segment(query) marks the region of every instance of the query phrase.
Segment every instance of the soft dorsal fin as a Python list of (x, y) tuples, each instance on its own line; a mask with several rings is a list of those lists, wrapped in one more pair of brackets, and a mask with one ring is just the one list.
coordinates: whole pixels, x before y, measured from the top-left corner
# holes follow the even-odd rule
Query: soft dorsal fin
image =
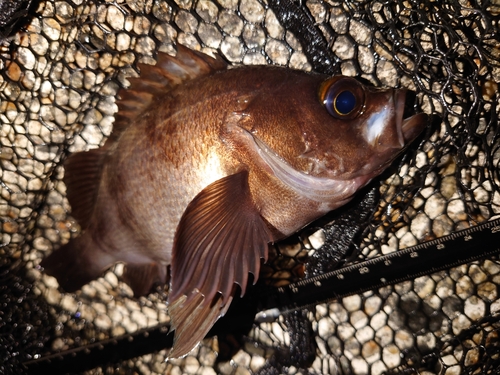
[(95, 204), (101, 178), (103, 163), (107, 153), (108, 146), (106, 145), (98, 149), (93, 149), (86, 152), (80, 152), (72, 155), (64, 162), (65, 172), (64, 179), (67, 189), (67, 197), (72, 209), (72, 215), (79, 223), (82, 229), (86, 229), (90, 225), (91, 219)]
[(203, 53), (192, 50), (178, 43), (176, 56), (172, 56), (168, 54), (160, 52), (158, 53), (156, 65), (138, 64), (140, 71), (140, 77), (128, 78), (131, 84), (129, 88), (120, 90), (119, 95), (120, 99), (117, 102), (119, 110), (115, 116), (115, 121), (113, 133), (114, 136), (129, 125), (132, 121), (143, 113), (151, 104), (154, 98), (187, 81), (203, 76), (209, 75), (216, 71), (226, 69), (228, 64), (219, 56), (213, 58)]

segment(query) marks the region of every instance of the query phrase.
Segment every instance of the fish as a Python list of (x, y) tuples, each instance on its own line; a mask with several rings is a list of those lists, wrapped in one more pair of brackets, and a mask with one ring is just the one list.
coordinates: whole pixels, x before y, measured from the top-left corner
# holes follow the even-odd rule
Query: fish
[(420, 113), (405, 114), (407, 90), (374, 88), (348, 76), (329, 76), (280, 67), (262, 66), (230, 67), (219, 55), (212, 57), (178, 44), (176, 56), (158, 52), (156, 65), (139, 64), (140, 76), (129, 79), (130, 87), (119, 92), (113, 132), (101, 148), (72, 154), (64, 163), (67, 194), (73, 216), (81, 225), (81, 234), (50, 254), (40, 263), (47, 274), (55, 277), (63, 290), (73, 293), (119, 261), (127, 264), (123, 276), (136, 295), (146, 295), (157, 285), (169, 285), (167, 306), (175, 336), (169, 359), (185, 356), (201, 341), (219, 318), (225, 314), (233, 298), (244, 295), (248, 285), (257, 281), (261, 264), (266, 261), (269, 245), (291, 235), (327, 213), (349, 202), (358, 191), (386, 169), (426, 127), (427, 115)]

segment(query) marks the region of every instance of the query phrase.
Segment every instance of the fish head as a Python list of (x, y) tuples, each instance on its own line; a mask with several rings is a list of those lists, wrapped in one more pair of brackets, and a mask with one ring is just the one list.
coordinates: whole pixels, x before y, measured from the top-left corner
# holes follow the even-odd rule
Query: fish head
[[(260, 178), (258, 189), (263, 190), (263, 207), (279, 189), (269, 186), (274, 178), (284, 187), (281, 196), (293, 197), (264, 217), (274, 223), (273, 216), (290, 217), (290, 225), (279, 225), (284, 233), (293, 233), (293, 212), (305, 212), (299, 225), (308, 223), (326, 212), (337, 208), (349, 201), (357, 191), (386, 169), (397, 156), (420, 134), (427, 124), (427, 115), (421, 113), (408, 116), (407, 89), (382, 89), (366, 86), (353, 78), (342, 76), (329, 77), (292, 72), (277, 78), (267, 77), (270, 81), (268, 88), (262, 88), (257, 95), (249, 100), (246, 108), (239, 113), (237, 125), (248, 137), (247, 150), (253, 149), (254, 166), (273, 178)], [(290, 215), (278, 214), (290, 206)], [(302, 197), (305, 201), (301, 209), (297, 208)]]
[(411, 104), (407, 99), (407, 89), (383, 89), (367, 86), (350, 77), (336, 76), (322, 81), (317, 91), (317, 98), (322, 107), (309, 121), (300, 124), (305, 148), (303, 153), (297, 157), (305, 160), (308, 167), (303, 171), (314, 176), (344, 180), (359, 178), (368, 181), (382, 172), (425, 128), (428, 116), (422, 113), (407, 116)]

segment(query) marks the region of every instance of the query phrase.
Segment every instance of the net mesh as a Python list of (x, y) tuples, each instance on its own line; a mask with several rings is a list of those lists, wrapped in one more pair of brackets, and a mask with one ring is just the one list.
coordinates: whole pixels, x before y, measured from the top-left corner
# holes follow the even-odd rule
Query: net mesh
[[(373, 214), (356, 236), (354, 257), (365, 259), (421, 243), (494, 218), (500, 212), (499, 175), (500, 146), (498, 129), (500, 66), (499, 5), (488, 1), (363, 1), (205, 0), (135, 1), (64, 0), (58, 1), (0, 1), (0, 9), (6, 10), (0, 24), (0, 226), (0, 373), (19, 374), (31, 370), (25, 363), (67, 350), (87, 347), (80, 362), (69, 362), (67, 372), (82, 372), (81, 364), (98, 358), (99, 346), (129, 335), (133, 354), (115, 350), (86, 374), (215, 374), (296, 374), (455, 374), (496, 373), (499, 368), (500, 263), (495, 259), (476, 262), (332, 302), (281, 315), (276, 321), (250, 325), (243, 334), (238, 326), (206, 340), (186, 358), (165, 362), (167, 349), (144, 350), (137, 332), (148, 328), (166, 335), (169, 321), (164, 290), (139, 299), (133, 298), (130, 288), (119, 279), (123, 266), (118, 265), (75, 295), (60, 292), (54, 279), (44, 275), (37, 265), (43, 257), (79, 233), (78, 224), (71, 218), (64, 185), (62, 163), (69, 153), (100, 146), (112, 130), (116, 93), (129, 76), (137, 75), (137, 62), (153, 63), (157, 51), (173, 52), (175, 42), (210, 53), (216, 51), (233, 65), (274, 64), (292, 68), (361, 77), (378, 86), (405, 87), (415, 91), (421, 108), (433, 119), (425, 135), (374, 184), (380, 195)], [(318, 231), (275, 246), (261, 278), (273, 287), (296, 280), (309, 272), (322, 272), (337, 264), (337, 258), (317, 256), (341, 237), (328, 222)], [(311, 271), (306, 261), (319, 257), (322, 266)]]

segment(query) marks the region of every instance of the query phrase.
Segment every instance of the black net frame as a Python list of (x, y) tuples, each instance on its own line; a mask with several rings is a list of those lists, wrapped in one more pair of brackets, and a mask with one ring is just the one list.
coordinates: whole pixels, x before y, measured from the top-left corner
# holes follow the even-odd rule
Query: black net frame
[[(74, 349), (75, 355), (65, 355), (65, 372), (101, 374), (132, 373), (240, 374), (244, 373), (445, 374), (498, 373), (499, 283), (500, 265), (495, 257), (335, 301), (283, 314), (274, 322), (227, 325), (186, 358), (164, 362), (168, 347), (166, 291), (160, 290), (146, 298), (134, 299), (128, 286), (120, 281), (120, 264), (75, 295), (60, 292), (54, 280), (44, 275), (37, 265), (48, 253), (78, 234), (78, 225), (71, 217), (60, 166), (69, 153), (99, 146), (112, 131), (115, 92), (126, 84), (126, 77), (137, 74), (137, 62), (153, 63), (157, 51), (173, 52), (175, 42), (208, 52), (218, 51), (231, 64), (275, 64), (300, 69), (357, 76), (377, 86), (404, 87), (415, 90), (420, 108), (432, 117), (428, 130), (387, 172), (371, 185), (379, 193), (373, 214), (360, 222), (358, 214), (334, 215), (272, 249), (274, 255), (260, 277), (271, 288), (337, 267), (341, 257), (367, 259), (443, 236), (495, 218), (500, 210), (498, 163), (500, 155), (498, 129), (500, 66), (499, 5), (489, 1), (281, 1), (234, 0), (130, 1), (69, 0), (30, 2), (0, 2), (0, 9), (7, 10), (0, 19), (0, 152), (1, 174), (0, 219), (2, 239), (0, 245), (0, 372), (7, 374), (42, 371), (32, 362)], [(339, 235), (339, 228), (352, 228), (353, 247), (335, 248), (346, 237)], [(41, 363), (53, 371), (64, 362), (56, 357)]]

